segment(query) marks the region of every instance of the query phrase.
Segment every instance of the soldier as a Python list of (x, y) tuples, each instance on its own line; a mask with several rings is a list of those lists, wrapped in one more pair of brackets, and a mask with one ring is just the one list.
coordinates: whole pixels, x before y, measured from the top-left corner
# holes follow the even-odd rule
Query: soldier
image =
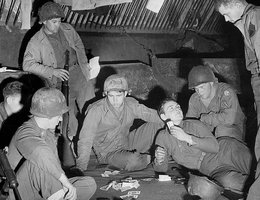
[[(93, 83), (89, 79), (90, 68), (88, 62), (85, 52), (85, 48), (79, 35), (71, 25), (67, 23), (62, 23), (61, 20), (65, 17), (62, 9), (59, 4), (52, 2), (47, 2), (39, 9), (39, 17), (40, 21), (43, 25), (41, 29), (31, 38), (28, 44), (24, 55), (23, 66), (24, 71), (28, 71), (46, 79), (51, 87), (61, 88), (61, 82), (65, 80), (69, 80), (70, 94), (69, 104), (70, 109), (69, 114), (70, 118), (69, 123), (70, 130), (69, 135), (71, 137), (75, 136), (78, 126), (78, 122), (76, 118), (77, 113), (82, 111), (82, 109), (87, 101), (91, 99), (95, 96)], [(64, 69), (65, 61), (65, 53), (67, 49), (69, 52), (69, 72)]]
[[(41, 199), (55, 200), (66, 199), (72, 200), (79, 199), (90, 199), (96, 189), (96, 184), (93, 178), (84, 176), (80, 177), (75, 177), (68, 179), (62, 169), (60, 161), (58, 157), (57, 148), (57, 137), (54, 132), (55, 128), (62, 119), (62, 115), (68, 111), (68, 109), (64, 95), (58, 90), (54, 88), (40, 88), (33, 96), (30, 110), (32, 117), (19, 128), (13, 138), (9, 146), (8, 155), (7, 155), (11, 166), (16, 172), (17, 179), (19, 183), (18, 190), (22, 199), (30, 200)], [(15, 199), (11, 191), (10, 193), (10, 198)]]
[(9, 116), (20, 111), (23, 107), (23, 104), (21, 103), (22, 97), (22, 91), (23, 83), (22, 83), (18, 81), (13, 81), (9, 83), (4, 87), (3, 92), (4, 101), (0, 103), (0, 127), (1, 127), (4, 120)]
[[(147, 153), (151, 146), (156, 132), (162, 124), (162, 122), (158, 116), (156, 111), (138, 103), (138, 101), (131, 97), (127, 97), (128, 92), (129, 90), (127, 81), (125, 77), (120, 75), (111, 75), (105, 80), (104, 87), (104, 93), (105, 97), (89, 106), (79, 137), (78, 146), (78, 158), (76, 162), (77, 167), (83, 170), (87, 169), (92, 146), (97, 156), (99, 163), (104, 163), (121, 169), (130, 171), (144, 169), (150, 162), (151, 155), (142, 153)], [(134, 119), (141, 119), (147, 122), (140, 127), (133, 131), (129, 130), (133, 123)]]
[(188, 109), (186, 116), (186, 118), (193, 118), (198, 119), (202, 122), (206, 124), (208, 127), (214, 134), (217, 137), (227, 136), (235, 138), (241, 141), (245, 140), (245, 117), (239, 104), (238, 98), (235, 92), (229, 84), (218, 82), (218, 81), (213, 72), (208, 66), (196, 66), (189, 72), (188, 79), (188, 83), (189, 89), (194, 89), (195, 93), (190, 97)]
[(17, 129), (24, 121), (20, 121), (24, 119), (11, 119), (16, 121), (15, 122), (10, 120), (10, 117), (22, 110), (24, 106), (22, 102), (22, 92), (26, 92), (24, 90), (24, 84), (18, 81), (13, 81), (8, 83), (6, 83), (8, 84), (4, 87), (3, 92), (4, 101), (0, 103), (0, 129), (0, 134), (2, 138), (0, 144), (0, 148), (4, 148), (9, 145), (9, 141), (10, 142), (12, 137)]
[[(160, 116), (168, 125), (171, 120), (171, 126), (167, 129), (160, 131), (156, 140), (157, 147), (155, 153), (154, 167), (155, 171), (166, 172), (168, 168), (168, 157), (172, 157), (177, 163), (190, 169), (196, 170), (220, 183), (225, 189), (241, 194), (243, 190), (245, 182), (249, 175), (252, 157), (249, 149), (241, 142), (231, 137), (220, 137), (216, 139), (208, 128), (201, 121), (188, 119), (183, 120), (183, 113), (179, 105), (173, 99), (165, 99), (159, 108), (158, 112)], [(202, 196), (209, 191), (196, 191), (198, 196)], [(194, 192), (193, 188), (190, 189)]]

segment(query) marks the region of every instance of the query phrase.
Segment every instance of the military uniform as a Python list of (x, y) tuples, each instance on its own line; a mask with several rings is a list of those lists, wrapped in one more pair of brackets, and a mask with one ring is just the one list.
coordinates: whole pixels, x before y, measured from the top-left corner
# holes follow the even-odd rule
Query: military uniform
[[(242, 191), (245, 182), (250, 172), (250, 167), (252, 158), (249, 149), (242, 143), (235, 139), (228, 137), (223, 137), (216, 139), (203, 123), (197, 120), (184, 120), (179, 126), (188, 134), (196, 137), (203, 138), (210, 138), (213, 140), (218, 140), (219, 146), (219, 152), (215, 153), (204, 152), (199, 149), (200, 146), (205, 146), (210, 144), (202, 142), (198, 143), (196, 147), (184, 142), (177, 139), (168, 132), (168, 130), (164, 130), (160, 132), (156, 140), (156, 145), (157, 145), (165, 149), (167, 156), (171, 156), (177, 163), (191, 169), (199, 170), (203, 174), (211, 177), (223, 185), (224, 187)], [(160, 164), (156, 162), (154, 163), (154, 167), (156, 171), (166, 172), (168, 167), (168, 160), (164, 158), (164, 161)]]
[[(260, 85), (260, 68), (259, 64), (260, 60), (260, 38), (259, 40), (260, 34), (259, 30), (260, 26), (260, 7), (252, 5), (253, 4), (248, 4), (245, 9), (242, 15), (240, 20), (239, 20), (234, 24), (240, 31), (244, 37), (244, 43), (246, 66), (247, 70), (251, 72), (251, 85), (253, 90), (255, 103), (256, 103), (257, 115), (258, 126), (259, 128), (260, 120), (260, 89), (259, 91)], [(258, 129), (255, 144), (255, 150), (256, 158), (258, 162), (258, 169), (256, 175), (256, 180), (250, 188), (247, 200), (256, 200), (260, 198), (259, 187), (260, 187), (259, 170), (260, 166), (259, 162), (260, 154), (260, 132), (258, 127)]]
[(194, 93), (191, 97), (189, 101), (189, 105), (187, 113), (185, 118), (194, 118), (198, 119), (206, 125), (212, 132), (214, 131), (216, 137), (227, 136), (233, 137), (239, 140), (245, 140), (245, 117), (239, 104), (237, 96), (235, 92), (231, 87), (231, 86), (225, 83), (215, 83), (216, 87), (217, 87), (215, 95), (208, 106), (206, 107), (201, 100), (198, 94)]
[[(34, 119), (32, 118), (20, 127), (11, 141), (8, 152), (8, 159), (12, 168), (16, 170), (19, 168), (16, 174), (19, 183), (18, 190), (22, 199), (33, 200), (42, 198), (47, 199), (54, 193), (62, 189), (63, 187), (58, 179), (59, 179), (62, 173), (65, 174), (61, 167), (60, 161), (58, 157), (57, 148), (57, 138), (52, 131), (40, 129)], [(75, 177), (69, 181), (77, 188), (78, 199), (89, 199), (94, 193), (96, 189), (96, 184), (93, 178), (89, 177)], [(26, 159), (20, 168), (19, 165), (22, 161), (22, 157)], [(11, 199), (16, 199), (12, 196), (11, 194)]]
[[(70, 92), (69, 96), (70, 110), (70, 118), (69, 122), (70, 130), (70, 135), (74, 136), (78, 127), (77, 119), (75, 115), (77, 106), (78, 106), (81, 113), (84, 104), (95, 96), (93, 83), (89, 78), (89, 67), (87, 58), (85, 54), (85, 48), (79, 35), (71, 25), (66, 23), (61, 23), (58, 33), (53, 35), (47, 35), (42, 28), (32, 37), (28, 44), (24, 55), (23, 66), (24, 71), (28, 71), (44, 78), (52, 87), (61, 88), (61, 80), (57, 79), (53, 74), (54, 68), (64, 68), (65, 60), (65, 51), (69, 49), (70, 55), (70, 66), (69, 70), (70, 74), (69, 82)], [(76, 106), (75, 100), (77, 102)]]
[(244, 11), (244, 12), (241, 17), (234, 25), (240, 30), (244, 37), (245, 53), (246, 66), (247, 70), (251, 72), (252, 76), (251, 79), (251, 83), (254, 94), (256, 104), (257, 108), (257, 111), (258, 125), (260, 121), (260, 93), (259, 89), (260, 85), (260, 80), (259, 76), (260, 70), (259, 62), (260, 56), (260, 48), (259, 44), (260, 42), (259, 38), (260, 34), (259, 32), (260, 24), (260, 7), (255, 6), (251, 4), (248, 4)]
[(4, 121), (5, 120), (6, 120), (8, 116), (4, 106), (4, 102), (1, 102), (0, 105), (0, 130)]
[[(153, 141), (154, 136), (157, 130), (163, 125), (156, 111), (138, 103), (138, 101), (131, 97), (125, 97), (123, 105), (123, 110), (118, 114), (109, 102), (108, 98), (104, 98), (90, 105), (84, 121), (83, 126), (79, 135), (77, 167), (86, 171), (92, 147), (92, 145), (98, 158), (99, 162), (109, 164), (122, 169), (128, 168), (129, 170), (143, 169), (148, 165), (147, 160), (143, 160), (147, 157), (140, 157), (140, 161), (129, 168), (127, 166), (131, 161), (133, 154), (131, 151), (135, 149), (139, 152), (143, 153), (148, 151)], [(155, 122), (153, 123), (147, 123), (143, 125), (136, 130), (129, 132), (129, 130), (133, 123), (134, 120), (139, 118), (147, 122)]]
[[(260, 89), (260, 68), (259, 64), (260, 60), (260, 38), (259, 40), (260, 34), (259, 30), (260, 28), (260, 8), (259, 6), (255, 6), (251, 4), (248, 4), (244, 11), (244, 12), (240, 20), (237, 21), (234, 25), (240, 30), (244, 37), (245, 54), (246, 66), (247, 70), (251, 72), (251, 83), (254, 95), (257, 111), (257, 113), (258, 127), (260, 123), (260, 92), (259, 87)], [(255, 152), (257, 160), (259, 160), (260, 156), (260, 135), (258, 130), (255, 147)]]

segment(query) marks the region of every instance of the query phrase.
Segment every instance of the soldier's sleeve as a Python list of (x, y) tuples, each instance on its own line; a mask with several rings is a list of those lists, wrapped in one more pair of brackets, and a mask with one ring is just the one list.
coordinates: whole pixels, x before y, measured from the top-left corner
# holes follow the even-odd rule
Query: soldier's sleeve
[[(167, 153), (167, 154), (163, 162), (159, 164), (159, 163), (156, 162), (156, 159), (154, 159), (153, 166), (154, 170), (158, 172), (166, 172), (168, 169), (168, 157), (170, 149), (169, 148), (167, 145), (166, 140), (167, 142), (167, 138), (169, 135), (170, 134), (166, 135), (167, 134), (163, 131), (161, 131), (158, 135), (156, 139), (156, 143), (155, 141), (156, 146), (159, 146), (165, 149)], [(174, 145), (173, 143), (172, 145)]]
[(78, 148), (78, 158), (76, 159), (76, 163), (77, 167), (84, 171), (85, 170), (87, 169), (88, 164), (92, 148), (94, 137), (95, 137), (98, 126), (98, 124), (101, 118), (101, 114), (99, 110), (94, 107), (92, 107), (88, 112), (84, 120), (82, 129), (81, 130), (79, 135)]
[(199, 106), (195, 98), (194, 99), (194, 95), (193, 94), (189, 100), (188, 109), (188, 110), (186, 114), (186, 118), (192, 118), (199, 119), (198, 108)]
[(250, 17), (250, 19), (248, 27), (249, 36), (252, 44), (255, 51), (256, 56), (258, 61), (258, 67), (260, 67), (259, 65), (260, 63), (260, 10), (258, 7), (255, 12), (254, 11)]
[(60, 179), (59, 178), (64, 171), (62, 170), (60, 162), (58, 158), (54, 153), (50, 147), (48, 145), (41, 137), (37, 137), (32, 134), (31, 134), (27, 129), (28, 133), (22, 134), (20, 137), (18, 133), (17, 142), (17, 147), (19, 151), (23, 156), (27, 160), (28, 160), (45, 172), (50, 174), (56, 178), (56, 179)]
[(205, 123), (208, 124), (209, 124), (215, 127), (222, 124), (223, 125), (225, 124), (232, 125), (235, 121), (237, 110), (239, 106), (238, 98), (237, 97), (234, 91), (230, 88), (225, 90), (224, 89), (221, 99), (220, 111), (216, 113), (215, 112), (211, 112), (207, 114), (202, 114), (200, 120)]
[(24, 54), (23, 63), (23, 70), (26, 71), (36, 74), (48, 79), (52, 78), (54, 70), (55, 69), (51, 66), (47, 66), (42, 64), (43, 63), (42, 60), (40, 47), (33, 43), (35, 42), (31, 41), (30, 41), (27, 46)]
[(158, 114), (156, 110), (149, 108), (144, 105), (139, 103), (135, 100), (133, 100), (131, 99), (129, 104), (133, 110), (134, 114), (135, 114), (136, 118), (139, 118), (147, 122), (163, 123)]
[(219, 151), (219, 145), (215, 137), (212, 133), (203, 123), (198, 120), (196, 121), (194, 120), (188, 124), (190, 130), (192, 134), (192, 139), (194, 143), (192, 146), (199, 149), (203, 151), (203, 152), (216, 153)]

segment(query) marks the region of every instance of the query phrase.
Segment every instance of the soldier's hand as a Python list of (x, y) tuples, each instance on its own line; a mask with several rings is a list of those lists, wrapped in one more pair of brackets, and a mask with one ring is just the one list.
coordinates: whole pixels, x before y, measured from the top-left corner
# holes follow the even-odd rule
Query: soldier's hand
[(70, 200), (76, 200), (77, 198), (76, 188), (71, 184), (70, 184), (69, 188), (68, 186), (64, 188), (66, 192), (63, 199)]
[(171, 136), (172, 135), (176, 138), (181, 141), (187, 141), (187, 140), (189, 136), (188, 134), (184, 132), (182, 128), (175, 126), (173, 127), (172, 127), (170, 131), (171, 132)]
[(67, 70), (63, 69), (54, 69), (53, 75), (58, 78), (62, 80), (63, 81), (70, 79), (69, 78), (69, 72)]
[(156, 148), (155, 154), (155, 158), (157, 163), (160, 164), (164, 161), (166, 156), (166, 152), (165, 149), (159, 146)]

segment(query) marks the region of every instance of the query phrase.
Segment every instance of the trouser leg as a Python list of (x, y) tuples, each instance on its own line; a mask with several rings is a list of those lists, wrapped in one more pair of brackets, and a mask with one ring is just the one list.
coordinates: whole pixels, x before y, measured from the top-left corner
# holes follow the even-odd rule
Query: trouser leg
[(252, 75), (251, 80), (251, 85), (253, 90), (255, 103), (256, 105), (257, 119), (257, 123), (259, 127), (260, 121), (260, 77), (257, 73), (256, 75)]
[(142, 126), (135, 130), (129, 133), (129, 139), (128, 137), (129, 145), (129, 149), (132, 150), (136, 149), (139, 152), (143, 153), (147, 153), (150, 149), (152, 144), (153, 144), (158, 131), (163, 126), (162, 124), (154, 123), (146, 123), (142, 125)]
[[(19, 183), (18, 190), (22, 199), (30, 200), (34, 200), (47, 199), (53, 194), (62, 189), (62, 186), (60, 182), (52, 176), (46, 173), (31, 163), (27, 161), (24, 162), (24, 163), (19, 169), (16, 174), (18, 183)], [(10, 198), (11, 200), (15, 200), (15, 198), (12, 191), (10, 193)]]
[(227, 137), (218, 138), (220, 149), (216, 156), (212, 158), (208, 159), (208, 161), (203, 161), (203, 165), (205, 165), (205, 168), (209, 167), (213, 169), (210, 174), (211, 177), (221, 183), (224, 187), (235, 190), (242, 191), (245, 183), (247, 179), (250, 172), (252, 157), (250, 152), (248, 148), (244, 144), (240, 142), (235, 139)]
[(108, 154), (106, 159), (108, 164), (112, 166), (116, 167), (123, 170), (131, 171), (140, 170), (146, 168), (147, 166), (150, 162), (150, 156), (146, 154), (141, 154), (137, 152), (133, 152), (126, 150), (119, 150), (121, 151), (113, 152), (112, 152)]
[(243, 133), (238, 126), (232, 125), (220, 125), (218, 126), (217, 127), (215, 131), (215, 136), (216, 138), (223, 137), (231, 137), (236, 139), (240, 141), (244, 141), (245, 137), (244, 131)]
[(97, 188), (97, 186), (95, 180), (91, 177), (83, 176), (85, 177), (74, 177), (69, 179), (69, 180), (73, 185), (76, 189), (77, 193), (77, 199), (80, 200), (87, 200), (91, 198), (94, 194)]
[(246, 181), (248, 177), (248, 174), (244, 174), (238, 171), (235, 171), (235, 169), (231, 167), (230, 169), (228, 166), (223, 166), (222, 170), (221, 168), (220, 168), (215, 171), (211, 174), (211, 177), (219, 183), (226, 189), (228, 189), (237, 192), (242, 192)]
[(70, 136), (75, 136), (78, 128), (78, 120), (76, 117), (80, 112), (81, 114), (85, 103), (89, 100), (95, 97), (94, 87), (92, 81), (87, 81), (81, 71), (79, 66), (74, 69), (70, 71), (69, 87), (70, 99), (70, 112), (69, 110), (70, 116), (70, 122), (69, 126), (71, 131)]
[[(45, 172), (29, 162), (25, 160), (25, 162), (17, 172), (17, 179), (19, 184), (18, 189), (22, 199), (31, 200), (49, 199), (50, 200), (54, 199), (56, 200), (63, 199), (65, 192), (62, 185), (59, 180), (55, 178), (50, 174)], [(78, 200), (86, 200), (92, 197), (96, 190), (96, 184), (93, 178), (89, 177), (74, 177), (68, 180), (74, 185), (72, 186), (76, 187), (77, 192)], [(14, 196), (12, 191), (10, 195), (11, 200), (15, 200)]]
[[(76, 189), (77, 195), (77, 200), (89, 200), (94, 194), (96, 190), (97, 186), (93, 178), (91, 177), (74, 177), (70, 179), (69, 180)], [(63, 200), (66, 193), (63, 189), (61, 189), (53, 194), (47, 199), (49, 200)]]
[(68, 135), (70, 138), (76, 135), (78, 127), (78, 119), (76, 117), (78, 112), (77, 109), (75, 99), (74, 97), (70, 96), (69, 111), (69, 133)]
[(259, 200), (260, 198), (260, 177), (259, 173), (260, 169), (260, 162), (258, 162), (257, 167), (256, 178), (254, 182), (251, 186), (248, 193), (247, 200)]

